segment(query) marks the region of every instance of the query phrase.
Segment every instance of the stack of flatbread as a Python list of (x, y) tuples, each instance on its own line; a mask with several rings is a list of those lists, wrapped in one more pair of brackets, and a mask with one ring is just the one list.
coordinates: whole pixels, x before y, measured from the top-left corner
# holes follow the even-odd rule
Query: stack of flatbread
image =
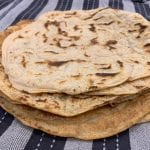
[(120, 10), (116, 10), (108, 8), (101, 8), (87, 11), (80, 10), (76, 11), (53, 12), (49, 12), (41, 16), (35, 21), (31, 21), (27, 20), (10, 27), (0, 34), (0, 45), (1, 49), (0, 62), (0, 96), (1, 94), (0, 104), (4, 109), (13, 115), (23, 123), (29, 126), (46, 132), (50, 134), (67, 137), (73, 137), (87, 140), (108, 137), (120, 132), (141, 121), (149, 121), (150, 115), (150, 88), (150, 22), (144, 19), (141, 15)]

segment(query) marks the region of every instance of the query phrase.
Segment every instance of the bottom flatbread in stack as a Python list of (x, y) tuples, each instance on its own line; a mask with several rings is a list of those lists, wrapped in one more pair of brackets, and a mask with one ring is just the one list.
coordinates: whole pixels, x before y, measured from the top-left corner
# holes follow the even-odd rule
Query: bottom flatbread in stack
[(97, 109), (74, 117), (68, 118), (59, 116), (49, 113), (36, 109), (22, 105), (16, 105), (11, 103), (7, 100), (1, 98), (0, 101), (0, 105), (7, 111), (13, 115), (17, 118), (24, 124), (34, 128), (39, 129), (53, 135), (56, 135), (66, 137), (72, 137), (87, 140), (102, 138), (108, 137), (118, 133), (130, 127), (140, 121), (143, 117), (149, 113), (150, 107), (150, 94), (146, 94), (138, 98), (131, 101), (124, 102), (114, 107), (106, 106)]

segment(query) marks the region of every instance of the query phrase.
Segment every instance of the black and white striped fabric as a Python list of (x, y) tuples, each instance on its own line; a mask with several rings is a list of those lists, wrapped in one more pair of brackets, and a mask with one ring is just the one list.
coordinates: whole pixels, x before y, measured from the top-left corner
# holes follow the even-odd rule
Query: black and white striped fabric
[[(148, 123), (137, 125), (123, 132), (112, 137), (98, 140), (90, 141), (84, 141), (78, 140), (71, 138), (66, 138), (51, 136), (38, 130), (35, 130), (31, 128), (27, 127), (23, 125), (12, 116), (0, 108), (0, 150), (150, 150), (150, 123)], [(122, 9), (133, 12), (137, 12), (141, 14), (150, 21), (150, 0), (134, 0), (134, 2), (131, 0), (0, 0), (0, 31), (2, 31), (10, 25), (14, 24), (23, 19), (34, 19), (45, 12), (55, 10), (67, 10), (74, 9), (72, 10), (82, 9), (86, 10), (88, 9), (92, 9), (100, 7), (108, 7), (108, 6), (113, 8)]]

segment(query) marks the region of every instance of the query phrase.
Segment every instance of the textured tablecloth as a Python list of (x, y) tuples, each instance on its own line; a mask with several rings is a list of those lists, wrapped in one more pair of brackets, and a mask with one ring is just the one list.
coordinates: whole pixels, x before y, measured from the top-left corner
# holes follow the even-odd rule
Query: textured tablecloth
[[(51, 136), (38, 130), (35, 130), (31, 128), (27, 127), (23, 125), (7, 112), (0, 108), (0, 150), (61, 150), (131, 150), (150, 150), (150, 123), (148, 123), (137, 125), (121, 133), (109, 138), (102, 139), (91, 141), (83, 141), (71, 138), (64, 138), (55, 136)], [(19, 20), (24, 19), (33, 19), (37, 17), (45, 12), (55, 10), (68, 10), (72, 9), (74, 10), (78, 9), (82, 9), (86, 10), (101, 7), (110, 7), (115, 8), (122, 9), (133, 12), (137, 12), (141, 14), (150, 21), (150, 0), (143, 0), (143, 3), (139, 2), (133, 2), (130, 0), (0, 0), (0, 30), (2, 31), (7, 27), (18, 22)]]

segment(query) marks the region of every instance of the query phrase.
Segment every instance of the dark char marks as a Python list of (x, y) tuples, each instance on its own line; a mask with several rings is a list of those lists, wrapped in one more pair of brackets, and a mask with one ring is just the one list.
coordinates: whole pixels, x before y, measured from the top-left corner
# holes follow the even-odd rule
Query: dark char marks
[(118, 74), (119, 73), (98, 73), (94, 74), (97, 76), (101, 76), (105, 77), (110, 76), (114, 76)]

